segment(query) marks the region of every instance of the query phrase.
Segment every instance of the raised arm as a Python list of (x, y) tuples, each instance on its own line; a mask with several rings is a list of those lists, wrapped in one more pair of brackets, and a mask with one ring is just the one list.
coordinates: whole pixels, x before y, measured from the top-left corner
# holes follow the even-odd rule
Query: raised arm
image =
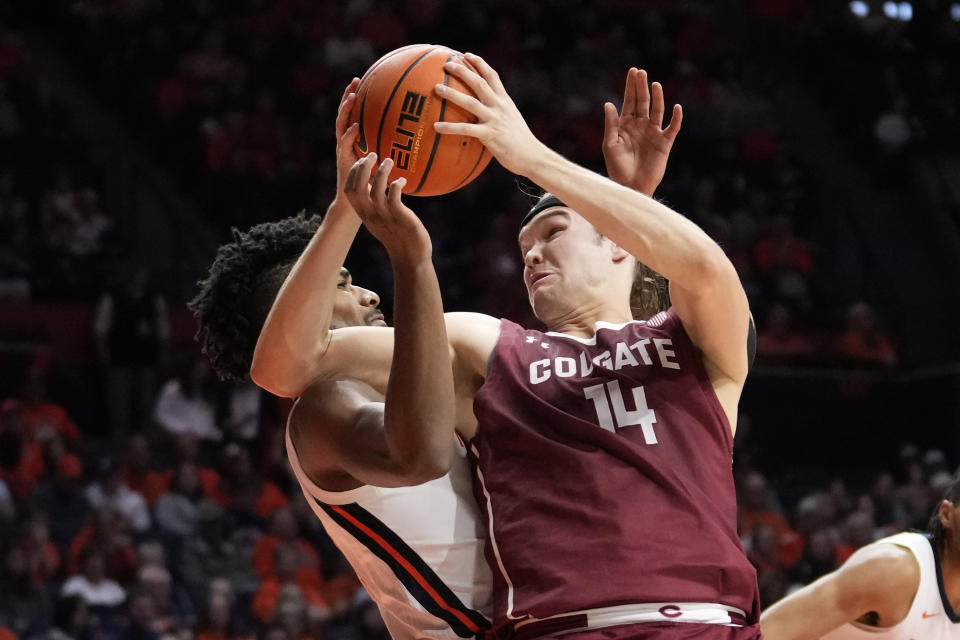
[(250, 373), (253, 380), (261, 387), (278, 396), (291, 397), (298, 396), (317, 375), (316, 365), (327, 346), (335, 293), (342, 265), (361, 223), (348, 199), (343, 194), (343, 187), (350, 168), (357, 159), (352, 145), (357, 133), (357, 125), (348, 123), (359, 80), (355, 79), (347, 86), (340, 104), (336, 123), (337, 139), (337, 193), (316, 233), (291, 270), (280, 290), (262, 329), (255, 349)]
[[(447, 64), (446, 69), (464, 81), (476, 94), (475, 98), (444, 85), (435, 87), (439, 95), (464, 108), (478, 118), (476, 123), (437, 123), (434, 129), (443, 134), (468, 135), (479, 138), (505, 168), (528, 178), (555, 195), (589, 221), (602, 233), (669, 280), (674, 307), (690, 337), (703, 353), (716, 386), (718, 378), (729, 379), (737, 396), (747, 373), (747, 341), (749, 318), (747, 298), (734, 268), (720, 247), (696, 225), (670, 208), (635, 190), (568, 161), (535, 138), (503, 86), (497, 73), (478, 56), (467, 54), (467, 58), (480, 73), (475, 73), (464, 65), (453, 62)], [(636, 79), (637, 70), (629, 71)]]
[(911, 552), (904, 548), (889, 544), (867, 546), (853, 554), (842, 567), (795, 592), (775, 604), (763, 613), (760, 621), (762, 634), (766, 640), (815, 640), (829, 632), (868, 613), (876, 613), (878, 627), (889, 627), (899, 622), (907, 613), (919, 585), (920, 569)]
[(371, 171), (377, 160), (376, 154), (370, 154), (352, 168), (344, 190), (367, 228), (385, 247), (393, 268), (395, 289), (394, 304), (395, 342), (385, 400), (384, 415), (386, 450), (390, 458), (401, 461), (404, 469), (416, 479), (436, 477), (446, 472), (451, 461), (456, 415), (452, 362), (453, 352), (448, 342), (439, 283), (432, 261), (432, 244), (428, 233), (414, 213), (401, 202), (401, 191), (406, 181), (402, 178), (386, 185), (394, 161), (388, 158), (382, 162), (371, 184)]

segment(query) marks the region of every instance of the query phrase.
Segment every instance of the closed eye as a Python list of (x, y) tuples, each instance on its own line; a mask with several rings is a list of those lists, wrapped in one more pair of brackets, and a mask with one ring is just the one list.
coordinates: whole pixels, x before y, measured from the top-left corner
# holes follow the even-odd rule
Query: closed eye
[(562, 226), (555, 226), (549, 228), (546, 234), (547, 239), (552, 238), (560, 232), (566, 229)]

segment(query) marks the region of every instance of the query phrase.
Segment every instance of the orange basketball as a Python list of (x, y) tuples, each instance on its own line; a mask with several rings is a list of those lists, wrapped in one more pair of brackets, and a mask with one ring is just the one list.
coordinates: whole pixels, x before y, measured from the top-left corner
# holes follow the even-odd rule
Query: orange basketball
[(444, 46), (417, 44), (403, 47), (386, 54), (371, 66), (361, 79), (351, 119), (361, 123), (355, 147), (360, 156), (376, 151), (379, 159), (392, 158), (395, 165), (389, 177), (390, 182), (403, 176), (408, 180), (402, 192), (409, 195), (432, 196), (448, 193), (466, 185), (478, 176), (489, 163), (491, 156), (480, 142), (473, 137), (436, 134), (433, 122), (475, 122), (472, 114), (438, 96), (433, 89), (436, 84), (443, 83), (472, 95), (472, 91), (444, 70), (443, 65), (451, 59), (470, 66), (460, 53)]

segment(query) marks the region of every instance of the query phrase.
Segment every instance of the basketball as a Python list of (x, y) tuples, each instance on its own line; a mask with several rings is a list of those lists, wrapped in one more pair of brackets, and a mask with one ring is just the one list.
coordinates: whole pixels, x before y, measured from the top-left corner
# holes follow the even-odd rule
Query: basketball
[(451, 59), (470, 66), (461, 53), (440, 45), (416, 44), (399, 48), (385, 55), (372, 65), (361, 79), (351, 119), (360, 125), (355, 147), (360, 157), (374, 151), (380, 160), (392, 158), (395, 165), (389, 177), (390, 182), (402, 177), (408, 180), (402, 193), (418, 196), (434, 196), (452, 192), (468, 184), (480, 174), (490, 161), (491, 155), (477, 139), (467, 136), (439, 135), (434, 130), (433, 123), (441, 121), (454, 122), (475, 122), (473, 115), (435, 94), (434, 85), (442, 83), (472, 95), (472, 91), (444, 70), (444, 64)]

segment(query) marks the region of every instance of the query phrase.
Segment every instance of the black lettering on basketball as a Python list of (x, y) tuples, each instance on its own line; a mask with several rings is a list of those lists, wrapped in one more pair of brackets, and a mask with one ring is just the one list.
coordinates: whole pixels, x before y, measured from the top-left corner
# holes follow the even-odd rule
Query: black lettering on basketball
[[(407, 151), (398, 147), (395, 143), (390, 152), (390, 157), (394, 160), (396, 168), (404, 170), (408, 169), (411, 154)], [(411, 138), (410, 142), (412, 142)]]
[(401, 110), (395, 130), (395, 138), (391, 145), (390, 157), (394, 159), (397, 168), (405, 170), (409, 168), (411, 153), (416, 135), (416, 130), (406, 129), (407, 122), (418, 123), (427, 97), (412, 91), (407, 91), (401, 104)]
[(395, 83), (385, 104), (384, 104), (379, 125), (377, 131), (377, 138), (375, 150), (382, 154), (383, 150), (381, 146), (386, 116), (390, 108), (390, 106), (398, 90), (412, 69), (415, 67), (437, 47), (428, 50), (416, 58), (404, 71)]

